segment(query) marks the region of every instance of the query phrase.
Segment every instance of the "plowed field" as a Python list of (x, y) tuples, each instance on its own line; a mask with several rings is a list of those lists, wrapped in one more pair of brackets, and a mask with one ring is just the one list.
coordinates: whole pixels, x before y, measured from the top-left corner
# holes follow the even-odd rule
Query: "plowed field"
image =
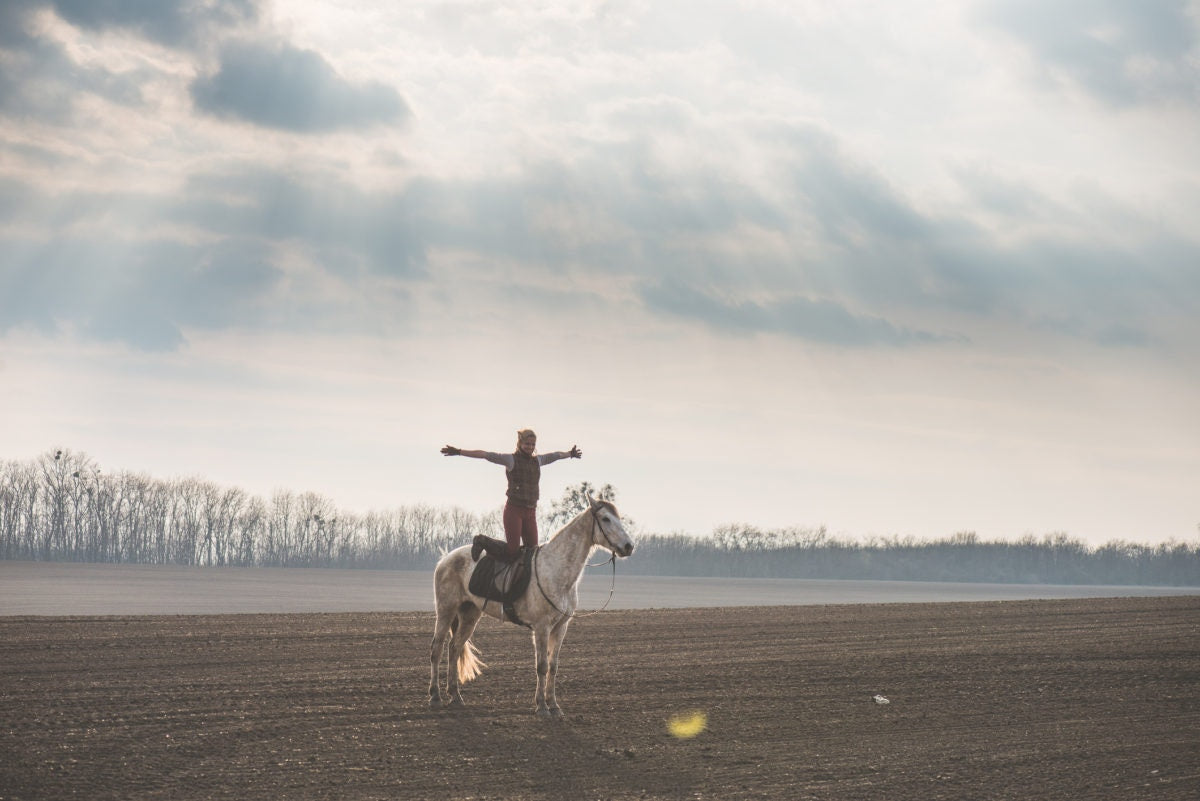
[[(607, 612), (575, 621), (563, 647), (557, 693), (567, 717), (547, 721), (533, 716), (534, 660), (527, 631), (485, 620), (475, 634), (488, 669), (466, 688), (466, 710), (429, 710), (427, 703), (430, 613), (0, 619), (0, 799), (555, 799), (1030, 799), (1200, 799), (1200, 597), (1093, 600), (699, 609)], [(674, 714), (702, 712), (707, 726), (690, 738), (673, 736), (666, 723)]]

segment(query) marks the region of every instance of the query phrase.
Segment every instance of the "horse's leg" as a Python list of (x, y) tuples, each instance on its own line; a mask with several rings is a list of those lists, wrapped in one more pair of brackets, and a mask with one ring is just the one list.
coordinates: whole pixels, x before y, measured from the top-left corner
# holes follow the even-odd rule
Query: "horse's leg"
[(457, 622), (450, 643), (448, 669), (448, 687), (449, 707), (460, 707), (464, 705), (460, 690), (461, 685), (459, 667), (465, 649), (482, 614), (482, 609), (467, 600), (459, 606)]
[[(455, 608), (444, 609), (439, 605), (436, 618), (434, 633), (431, 645), (430, 659), (431, 667), (431, 679), (429, 688), (430, 706), (434, 708), (441, 706), (442, 702), (439, 686), (440, 662), (445, 649), (446, 640), (456, 621), (457, 612)], [(449, 666), (448, 673), (453, 677), (456, 672), (456, 665), (452, 660)]]
[(546, 702), (550, 714), (555, 717), (562, 717), (563, 713), (556, 700), (555, 689), (560, 648), (571, 619), (567, 617), (551, 628), (548, 639), (549, 653), (549, 668), (546, 686)]
[(533, 638), (535, 650), (535, 657), (537, 676), (537, 687), (535, 695), (536, 712), (539, 716), (547, 717), (551, 714), (546, 699), (546, 692), (549, 681), (549, 667), (550, 657), (549, 648), (550, 632), (548, 627), (540, 626), (535, 628)]

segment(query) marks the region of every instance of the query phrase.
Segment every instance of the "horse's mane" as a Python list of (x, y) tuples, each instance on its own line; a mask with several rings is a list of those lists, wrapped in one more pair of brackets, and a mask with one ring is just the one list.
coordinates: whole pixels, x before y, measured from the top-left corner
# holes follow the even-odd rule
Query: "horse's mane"
[[(610, 511), (619, 518), (619, 513), (613, 503), (606, 500), (595, 500), (597, 512), (602, 508)], [(560, 527), (547, 538), (547, 541), (552, 540), (576, 519), (578, 515), (566, 524)], [(589, 510), (586, 507), (580, 514)]]
[(614, 504), (607, 500), (597, 500), (596, 505), (607, 509), (619, 516), (619, 514)]

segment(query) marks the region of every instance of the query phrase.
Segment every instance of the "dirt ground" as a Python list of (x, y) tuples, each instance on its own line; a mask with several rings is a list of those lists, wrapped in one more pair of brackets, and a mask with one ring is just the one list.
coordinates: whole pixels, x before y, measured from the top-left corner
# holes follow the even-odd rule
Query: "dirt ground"
[[(475, 637), (489, 668), (466, 688), (467, 710), (428, 709), (428, 647), (433, 615), (416, 613), (79, 618), (0, 618), (0, 799), (555, 799), (1082, 799), (1200, 799), (1200, 596), (1174, 598), (700, 609), (608, 612), (574, 622), (563, 649), (558, 694), (566, 719), (545, 721), (533, 715), (534, 661), (527, 631), (485, 619)], [(690, 739), (671, 735), (667, 719), (690, 710), (705, 713), (708, 727)]]

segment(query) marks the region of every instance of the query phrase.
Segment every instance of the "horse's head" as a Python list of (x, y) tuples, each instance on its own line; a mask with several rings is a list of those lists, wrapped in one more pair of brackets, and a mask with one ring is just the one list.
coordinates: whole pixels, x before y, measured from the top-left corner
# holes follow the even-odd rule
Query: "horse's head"
[(592, 535), (592, 544), (610, 550), (615, 556), (628, 557), (633, 553), (634, 546), (615, 506), (610, 501), (596, 500), (587, 492), (587, 499), (590, 505), (590, 511), (593, 518)]

